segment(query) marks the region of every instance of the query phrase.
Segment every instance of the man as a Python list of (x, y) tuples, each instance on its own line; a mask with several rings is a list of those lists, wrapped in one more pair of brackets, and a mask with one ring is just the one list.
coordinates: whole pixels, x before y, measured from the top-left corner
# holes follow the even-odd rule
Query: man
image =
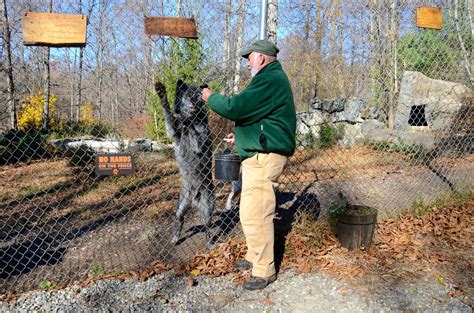
[(235, 122), (235, 137), (232, 133), (227, 139), (231, 142), (235, 139), (235, 143), (242, 162), (242, 178), (243, 184), (240, 205), (240, 218), (248, 249), (245, 260), (236, 261), (236, 268), (241, 269), (252, 269), (252, 275), (245, 283), (243, 288), (249, 290), (256, 290), (264, 288), (276, 279), (276, 275), (274, 263), (274, 231), (273, 219), (275, 214), (276, 201), (273, 187), (287, 162), (288, 157), (294, 153), (295, 145), (296, 116), (292, 92), (289, 81), (277, 58), (279, 50), (274, 44), (266, 40), (259, 40), (240, 51), (241, 56), (248, 59), (248, 67), (253, 77), (249, 85), (240, 93), (230, 98), (213, 92), (205, 87), (202, 92), (202, 99), (208, 102), (211, 109), (220, 115)]

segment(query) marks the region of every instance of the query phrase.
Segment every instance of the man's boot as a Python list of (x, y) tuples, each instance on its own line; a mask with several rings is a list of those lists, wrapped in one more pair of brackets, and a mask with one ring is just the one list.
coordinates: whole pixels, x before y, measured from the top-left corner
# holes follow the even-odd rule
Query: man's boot
[(245, 283), (244, 282), (243, 289), (248, 290), (259, 290), (263, 289), (271, 283), (273, 283), (276, 279), (276, 274), (273, 275), (267, 278), (255, 277), (257, 276), (251, 276)]

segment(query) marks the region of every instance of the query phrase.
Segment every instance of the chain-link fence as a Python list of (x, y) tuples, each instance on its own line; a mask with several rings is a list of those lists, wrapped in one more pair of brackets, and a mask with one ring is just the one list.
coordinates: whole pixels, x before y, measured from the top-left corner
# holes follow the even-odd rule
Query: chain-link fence
[[(241, 91), (250, 80), (250, 74), (237, 54), (239, 49), (258, 37), (260, 3), (245, 1), (114, 1), (110, 0), (52, 1), (52, 12), (83, 14), (88, 17), (86, 48), (50, 48), (49, 56), (46, 47), (23, 46), (21, 21), (26, 12), (47, 12), (49, 1), (6, 1), (3, 23), (0, 124), (2, 128), (0, 147), (0, 288), (3, 293), (37, 288), (42, 281), (64, 284), (92, 275), (138, 270), (157, 260), (164, 263), (187, 262), (209, 242), (216, 244), (241, 233), (238, 216), (238, 196), (231, 200), (232, 183), (214, 179), (212, 154), (234, 148), (224, 143), (223, 138), (232, 131), (233, 125), (205, 108), (199, 97), (199, 86), (206, 83), (212, 89), (228, 95)], [(386, 0), (306, 1), (270, 1), (268, 24), (270, 38), (276, 39), (281, 49), (279, 58), (292, 84), (297, 112), (297, 150), (285, 171), (277, 191), (278, 211), (310, 210), (322, 215), (333, 202), (347, 201), (371, 205), (379, 209), (379, 217), (394, 216), (416, 203), (432, 201), (444, 193), (470, 191), (473, 185), (472, 12), (469, 1), (390, 1)], [(195, 17), (199, 32), (199, 40), (190, 40), (144, 35), (143, 22), (145, 16), (172, 16)], [(137, 164), (132, 175), (100, 176), (95, 174), (95, 156), (101, 153), (129, 153)], [(416, 28), (415, 13), (419, 6), (438, 6), (443, 14), (442, 30)], [(174, 126), (189, 128), (187, 141), (173, 145), (173, 128), (166, 130), (166, 101), (174, 111)], [(179, 226), (177, 211), (183, 213), (183, 231), (175, 237)], [(45, 104), (46, 85), (49, 80), (50, 89), (47, 108)], [(192, 113), (185, 103), (194, 103)], [(188, 212), (184, 203), (194, 207)]]

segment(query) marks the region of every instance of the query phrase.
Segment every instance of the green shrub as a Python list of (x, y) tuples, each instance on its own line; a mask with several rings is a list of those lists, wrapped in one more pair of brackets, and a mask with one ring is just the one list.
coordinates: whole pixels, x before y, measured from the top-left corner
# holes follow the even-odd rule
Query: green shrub
[(15, 164), (19, 162), (30, 162), (28, 161), (44, 158), (49, 158), (53, 155), (48, 151), (46, 141), (47, 136), (44, 131), (33, 129), (33, 128), (27, 131), (19, 131), (11, 130), (0, 137), (0, 165), (11, 164)]
[(319, 137), (318, 146), (321, 148), (325, 149), (329, 148), (334, 145), (340, 140), (344, 137), (345, 130), (344, 125), (338, 125), (336, 128), (334, 125), (330, 124), (325, 124), (320, 126), (319, 133)]
[(66, 155), (69, 159), (69, 166), (73, 167), (78, 166), (85, 167), (85, 166), (93, 164), (95, 161), (95, 151), (85, 145), (82, 145), (76, 148), (70, 148), (66, 151)]
[(48, 138), (51, 139), (61, 139), (74, 137), (89, 136), (99, 138), (104, 138), (114, 130), (107, 121), (96, 121), (98, 122), (84, 124), (81, 122), (67, 122), (59, 129), (50, 132)]
[(301, 139), (302, 144), (306, 147), (313, 147), (318, 143), (318, 139), (317, 138), (313, 133), (314, 132), (309, 131), (308, 133), (304, 134), (302, 140)]

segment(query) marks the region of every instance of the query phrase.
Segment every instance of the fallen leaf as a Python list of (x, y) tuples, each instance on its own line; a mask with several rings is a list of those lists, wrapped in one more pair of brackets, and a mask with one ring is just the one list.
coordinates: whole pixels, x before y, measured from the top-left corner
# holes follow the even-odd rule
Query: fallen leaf
[(190, 274), (193, 276), (198, 276), (200, 274), (200, 270), (198, 269), (193, 269)]
[(192, 278), (188, 278), (187, 284), (189, 285), (187, 286), (194, 287), (196, 285), (196, 281)]
[(262, 304), (267, 305), (274, 305), (274, 302), (268, 299), (265, 299), (261, 301)]

